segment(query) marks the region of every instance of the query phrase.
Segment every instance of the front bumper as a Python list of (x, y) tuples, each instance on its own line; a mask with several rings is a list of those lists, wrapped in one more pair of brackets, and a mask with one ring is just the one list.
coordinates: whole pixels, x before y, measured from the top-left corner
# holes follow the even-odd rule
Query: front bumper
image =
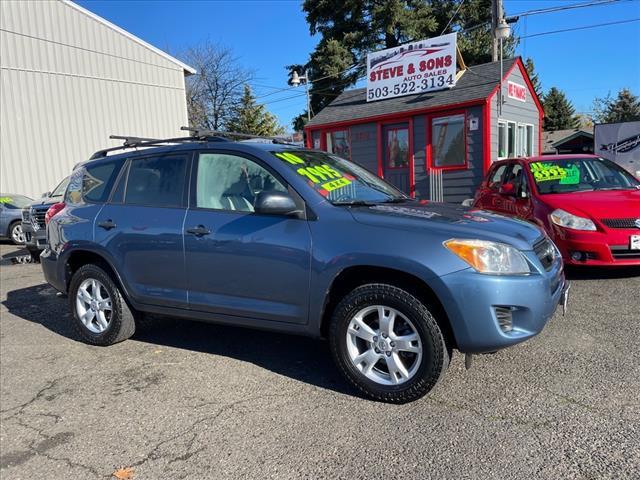
[[(612, 229), (605, 232), (597, 231), (574, 231), (555, 226), (551, 236), (561, 252), (565, 264), (575, 266), (640, 266), (640, 250), (630, 250), (630, 235), (640, 235), (640, 229)], [(574, 259), (573, 255), (581, 257)]]
[(31, 250), (44, 250), (47, 245), (46, 229), (43, 228), (35, 229), (30, 221), (24, 221), (23, 219), (22, 225), (25, 236), (25, 243), (27, 248)]
[[(435, 289), (449, 317), (459, 352), (468, 353), (480, 353), (493, 352), (522, 342), (540, 333), (544, 327), (554, 314), (568, 287), (564, 274), (562, 261), (557, 257), (549, 271), (545, 271), (539, 264), (534, 274), (517, 276), (515, 275), (503, 276), (481, 274), (472, 269), (456, 272), (440, 277), (441, 284)], [(511, 329), (501, 327), (500, 312), (509, 311), (511, 316)], [(536, 257), (531, 252), (530, 262), (535, 265)]]

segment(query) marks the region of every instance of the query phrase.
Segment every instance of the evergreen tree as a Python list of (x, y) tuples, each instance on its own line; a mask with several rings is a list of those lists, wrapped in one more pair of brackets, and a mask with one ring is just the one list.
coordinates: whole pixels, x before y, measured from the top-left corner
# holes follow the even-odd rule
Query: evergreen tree
[(568, 100), (563, 92), (555, 87), (552, 87), (544, 97), (543, 103), (545, 115), (543, 125), (544, 131), (550, 131), (577, 128), (579, 123), (575, 115), (575, 110), (570, 101)]
[(531, 81), (534, 90), (541, 100), (543, 96), (542, 86), (540, 81), (539, 76), (535, 71), (534, 63), (531, 58), (527, 58), (525, 62), (525, 67)]
[(254, 96), (249, 85), (244, 84), (244, 92), (238, 104), (233, 108), (231, 116), (227, 124), (228, 130), (233, 132), (263, 136), (272, 136), (284, 134), (285, 132), (284, 128), (279, 125), (276, 117), (266, 110), (264, 105), (257, 104)]
[(617, 98), (612, 98), (610, 94), (603, 98), (596, 98), (594, 105), (595, 118), (598, 123), (615, 123), (629, 121), (640, 120), (640, 99), (627, 88), (623, 88), (618, 94)]
[[(287, 65), (290, 76), (294, 70), (300, 74), (306, 70), (312, 83), (310, 90), (312, 113), (319, 111), (366, 73), (365, 59), (368, 52), (397, 46), (409, 42), (434, 37), (455, 31), (466, 30), (458, 34), (458, 44), (466, 64), (471, 66), (491, 61), (492, 44), (491, 21), (491, 0), (467, 0), (462, 4), (457, 0), (305, 0), (302, 6), (312, 35), (320, 34), (320, 40), (306, 65)], [(504, 57), (512, 57), (517, 40), (510, 38), (504, 44)], [(292, 123), (299, 127), (304, 121), (297, 117)]]

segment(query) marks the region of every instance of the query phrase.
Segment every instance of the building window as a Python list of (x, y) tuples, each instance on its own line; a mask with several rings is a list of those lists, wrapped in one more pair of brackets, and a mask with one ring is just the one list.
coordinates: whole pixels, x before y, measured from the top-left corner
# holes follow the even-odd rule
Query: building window
[(507, 122), (507, 137), (508, 141), (507, 146), (507, 157), (512, 158), (516, 156), (516, 122)]
[(326, 151), (347, 159), (351, 158), (350, 157), (349, 130), (334, 130), (336, 131), (326, 132)]
[(526, 125), (526, 155), (529, 156), (534, 156), (533, 147), (534, 129), (533, 125)]
[(388, 168), (405, 168), (409, 166), (409, 131), (408, 127), (400, 127), (396, 128), (390, 128), (387, 130), (386, 147), (386, 164)]
[(431, 123), (431, 158), (432, 166), (436, 168), (453, 168), (466, 166), (465, 114), (460, 114), (444, 117), (434, 118)]
[(506, 122), (498, 122), (498, 158), (502, 159), (507, 157), (507, 127)]

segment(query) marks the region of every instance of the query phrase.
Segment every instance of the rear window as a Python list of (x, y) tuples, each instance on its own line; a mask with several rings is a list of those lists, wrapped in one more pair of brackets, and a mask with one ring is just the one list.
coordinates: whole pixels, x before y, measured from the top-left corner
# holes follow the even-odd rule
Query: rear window
[(133, 160), (130, 165), (126, 187), (125, 200), (126, 204), (162, 207), (180, 207), (183, 203), (183, 196), (187, 163), (187, 155), (166, 155)]
[(123, 162), (121, 161), (111, 161), (88, 166), (77, 170), (68, 178), (68, 185), (65, 196), (65, 202), (72, 203), (78, 203), (82, 199), (88, 202), (95, 203), (101, 203), (107, 201), (112, 188)]

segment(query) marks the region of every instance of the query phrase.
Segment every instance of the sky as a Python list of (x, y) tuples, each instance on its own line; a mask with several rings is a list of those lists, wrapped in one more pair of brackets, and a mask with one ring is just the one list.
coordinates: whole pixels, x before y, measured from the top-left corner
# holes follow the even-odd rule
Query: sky
[[(210, 40), (232, 49), (240, 64), (254, 72), (254, 78), (250, 82), (260, 102), (279, 118), (281, 124), (290, 129), (292, 118), (304, 110), (306, 103), (303, 88), (288, 89), (285, 65), (306, 62), (320, 38), (311, 35), (301, 8), (301, 1), (293, 0), (178, 1), (170, 0), (76, 0), (77, 3), (157, 47), (177, 57), (188, 47)], [(514, 26), (514, 33), (522, 37), (516, 54), (532, 58), (545, 91), (554, 86), (564, 91), (579, 114), (592, 112), (594, 98), (615, 95), (623, 87), (630, 88), (636, 95), (640, 95), (640, 21), (622, 24), (523, 38), (535, 34), (625, 20), (640, 19), (640, 0), (620, 0), (615, 3), (543, 14), (522, 16)], [(587, 0), (503, 0), (507, 16), (539, 9), (585, 3)]]

